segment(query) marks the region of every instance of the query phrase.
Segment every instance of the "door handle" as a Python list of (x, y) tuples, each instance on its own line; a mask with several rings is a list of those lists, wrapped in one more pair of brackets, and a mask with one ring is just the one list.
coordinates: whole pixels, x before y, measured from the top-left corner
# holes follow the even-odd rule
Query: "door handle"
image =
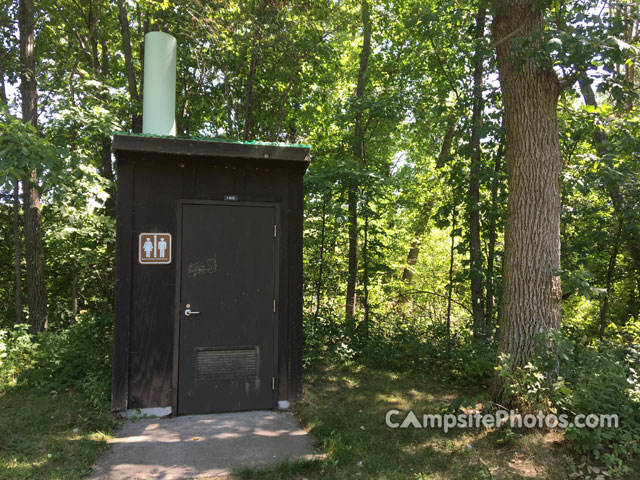
[(189, 317), (189, 316), (193, 315), (197, 315), (201, 313), (197, 311), (193, 311), (188, 308), (184, 311), (185, 316)]

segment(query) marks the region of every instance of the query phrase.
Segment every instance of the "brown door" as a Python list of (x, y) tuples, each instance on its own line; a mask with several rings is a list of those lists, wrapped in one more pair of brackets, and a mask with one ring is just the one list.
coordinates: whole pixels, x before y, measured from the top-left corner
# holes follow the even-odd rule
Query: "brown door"
[(178, 413), (184, 414), (272, 408), (275, 404), (275, 331), (275, 238), (276, 210), (274, 206), (235, 204), (183, 204), (182, 210), (179, 364), (178, 379)]

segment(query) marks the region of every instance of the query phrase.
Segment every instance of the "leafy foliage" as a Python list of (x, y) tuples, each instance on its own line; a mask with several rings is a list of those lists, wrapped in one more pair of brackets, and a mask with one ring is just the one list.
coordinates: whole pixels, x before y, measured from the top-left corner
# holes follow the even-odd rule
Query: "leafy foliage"
[(16, 325), (13, 329), (0, 331), (0, 389), (3, 390), (10, 386), (27, 386), (53, 395), (70, 389), (82, 393), (95, 408), (104, 408), (110, 399), (112, 334), (112, 316), (108, 314), (102, 315), (83, 315), (70, 327), (56, 331), (45, 331), (35, 340), (30, 335), (26, 324)]
[(539, 410), (544, 412), (567, 413), (573, 419), (577, 414), (617, 415), (618, 423), (599, 425), (593, 428), (581, 428), (573, 420), (565, 432), (572, 448), (579, 453), (588, 455), (602, 463), (611, 471), (619, 473), (628, 472), (627, 460), (640, 453), (640, 399), (638, 395), (640, 378), (635, 370), (639, 359), (638, 345), (626, 347), (608, 342), (594, 342), (586, 345), (569, 336), (558, 333), (538, 336), (539, 351), (534, 360), (523, 367), (515, 367), (509, 363), (509, 359), (503, 358), (499, 368), (500, 374), (508, 380), (505, 385), (516, 402), (515, 407), (521, 413), (535, 413)]

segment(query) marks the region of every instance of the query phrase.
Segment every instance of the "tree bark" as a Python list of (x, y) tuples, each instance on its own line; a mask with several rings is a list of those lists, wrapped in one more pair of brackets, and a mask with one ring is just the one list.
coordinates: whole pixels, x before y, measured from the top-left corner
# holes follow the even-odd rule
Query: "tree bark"
[(354, 321), (357, 300), (356, 295), (358, 260), (358, 220), (357, 203), (356, 186), (349, 186), (347, 197), (349, 226), (348, 229), (349, 240), (348, 251), (348, 273), (346, 294), (345, 317), (345, 324), (348, 330), (353, 331), (355, 327)]
[(607, 325), (606, 320), (610, 297), (612, 292), (612, 281), (615, 271), (621, 235), (624, 222), (622, 216), (618, 223), (618, 227), (615, 241), (608, 265), (605, 287), (606, 293), (602, 300), (599, 315), (600, 313), (600, 324), (599, 337), (603, 338), (605, 330)]
[(101, 171), (101, 175), (109, 182), (109, 186), (107, 188), (108, 197), (105, 202), (105, 208), (106, 214), (112, 218), (115, 218), (116, 212), (116, 207), (115, 198), (116, 194), (115, 187), (115, 177), (112, 163), (111, 152), (111, 138), (107, 136), (102, 139), (101, 146), (101, 158), (102, 162)]
[(325, 237), (326, 223), (326, 199), (323, 198), (322, 205), (322, 219), (321, 228), (320, 249), (318, 263), (318, 270), (316, 282), (316, 305), (314, 317), (314, 326), (317, 326), (317, 321), (319, 313), (322, 290), (322, 279), (324, 264)]
[[(140, 96), (138, 92), (132, 55), (130, 31), (128, 16), (125, 0), (118, 0), (118, 17), (120, 26), (125, 64), (125, 68), (129, 94), (132, 101), (136, 103), (138, 110), (140, 103)], [(142, 133), (142, 118), (140, 114), (134, 114), (132, 118), (132, 129), (133, 133)]]
[[(431, 214), (433, 203), (431, 200), (427, 200), (422, 207), (422, 210), (414, 233), (415, 237), (412, 242), (410, 249), (407, 256), (407, 264), (403, 270), (402, 279), (407, 285), (411, 285), (414, 274), (413, 268), (417, 263), (419, 256), (422, 238), (426, 230)], [(409, 296), (404, 296), (400, 298), (403, 303)]]
[[(41, 220), (40, 197), (38, 189), (38, 177), (34, 167), (23, 183), (24, 199), (25, 249), (30, 330), (31, 334), (36, 334), (47, 327), (47, 296), (44, 272), (44, 258), (41, 231)], [(37, 88), (35, 68), (34, 35), (35, 17), (33, 0), (20, 0), (19, 7), (19, 18), (21, 78), (20, 88), (22, 104), (22, 118), (25, 123), (30, 123), (35, 127), (37, 123)]]
[[(358, 210), (357, 206), (358, 198), (357, 192), (358, 184), (353, 180), (349, 186), (347, 198), (348, 206), (349, 230), (348, 271), (345, 312), (345, 322), (347, 329), (353, 331), (356, 305), (356, 293), (358, 262)], [(370, 53), (371, 35), (370, 9), (368, 1), (364, 0), (361, 7), (361, 14), (363, 30), (363, 43), (360, 58), (355, 100), (356, 106), (353, 152), (355, 161), (362, 163), (364, 159), (364, 131), (362, 115), (362, 103), (365, 93), (366, 77)]]
[(436, 161), (436, 168), (442, 168), (450, 155), (452, 143), (457, 127), (458, 121), (452, 116), (450, 116), (449, 121), (449, 126), (447, 131), (445, 134), (439, 155)]
[(475, 37), (476, 46), (474, 56), (474, 73), (472, 121), (470, 144), (471, 150), (470, 174), (468, 194), (469, 237), (470, 259), (470, 288), (473, 317), (473, 337), (476, 342), (485, 336), (485, 330), (483, 289), (483, 264), (480, 234), (480, 180), (481, 160), (480, 129), (482, 125), (482, 117), (484, 106), (483, 94), (484, 56), (483, 47), (481, 43), (484, 36), (486, 11), (484, 6), (480, 5), (476, 14)]
[(4, 53), (2, 46), (0, 46), (0, 101), (6, 105), (8, 103), (6, 93), (5, 79), (4, 70), (4, 58), (8, 55)]
[(497, 236), (498, 202), (499, 175), (502, 168), (503, 143), (501, 143), (497, 152), (494, 165), (494, 177), (491, 189), (491, 216), (489, 221), (488, 236), (487, 259), (486, 290), (485, 311), (485, 331), (489, 332), (491, 330), (493, 321), (493, 311), (495, 303), (494, 262), (495, 264), (495, 249)]
[(253, 122), (254, 85), (257, 70), (259, 42), (258, 37), (259, 33), (256, 31), (252, 40), (251, 54), (247, 84), (247, 94), (244, 119), (245, 118), (244, 132), (243, 139), (246, 141), (250, 140), (252, 134)]
[(14, 266), (15, 288), (15, 318), (16, 324), (22, 324), (22, 284), (21, 261), (21, 246), (20, 223), (20, 216), (19, 212), (20, 208), (20, 182), (16, 179), (15, 184), (13, 202), (13, 229), (14, 251)]
[(368, 238), (369, 222), (369, 217), (367, 209), (365, 204), (364, 227), (363, 250), (363, 303), (364, 309), (363, 332), (363, 336), (366, 340), (369, 334), (370, 324), (369, 288), (369, 265), (368, 250), (369, 242)]
[(447, 305), (446, 322), (446, 331), (447, 339), (449, 339), (451, 334), (451, 310), (452, 302), (453, 280), (454, 265), (455, 245), (456, 216), (454, 211), (452, 214), (451, 245), (450, 248), (450, 262), (448, 280)]
[[(540, 64), (540, 59), (522, 58), (518, 49), (511, 49), (526, 38), (531, 39), (544, 30), (544, 12), (542, 4), (531, 0), (494, 0), (493, 29), (504, 109), (506, 133), (506, 162), (509, 191), (505, 232), (505, 248), (503, 270), (502, 322), (499, 346), (500, 352), (509, 355), (515, 366), (523, 366), (535, 352), (534, 335), (560, 327), (562, 294), (560, 278), (555, 274), (560, 266), (560, 234), (562, 154), (558, 137), (557, 104), (561, 86), (550, 64)], [(494, 401), (502, 401), (504, 386), (500, 377), (496, 377), (492, 394)]]
[(78, 234), (76, 230), (73, 235), (72, 244), (72, 252), (73, 256), (72, 261), (71, 296), (71, 304), (72, 316), (71, 323), (75, 323), (77, 319), (78, 307), (78, 278), (77, 253)]
[[(13, 194), (12, 217), (12, 224), (14, 248), (14, 271), (15, 295), (14, 299), (15, 313), (15, 324), (22, 324), (22, 286), (21, 263), (21, 246), (20, 223), (20, 181), (16, 178)], [(4, 55), (2, 48), (0, 46), (0, 99), (6, 106), (7, 100), (5, 86), (3, 61)]]
[[(414, 275), (413, 268), (417, 263), (419, 256), (421, 241), (418, 237), (412, 241), (407, 257), (407, 264), (403, 270), (402, 279), (407, 285), (411, 285)], [(421, 230), (418, 234), (423, 234), (425, 230)]]

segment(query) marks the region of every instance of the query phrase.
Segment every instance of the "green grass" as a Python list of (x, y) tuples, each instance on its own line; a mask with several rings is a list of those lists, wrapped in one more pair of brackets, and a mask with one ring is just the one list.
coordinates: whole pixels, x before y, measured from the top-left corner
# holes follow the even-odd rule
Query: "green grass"
[[(390, 429), (385, 424), (385, 413), (392, 408), (405, 412), (412, 409), (420, 419), (422, 413), (437, 413), (443, 404), (447, 404), (461, 394), (471, 395), (476, 392), (461, 392), (451, 385), (443, 385), (431, 375), (401, 374), (385, 371), (377, 371), (355, 366), (330, 366), (316, 370), (307, 376), (302, 400), (297, 406), (297, 412), (304, 425), (311, 430), (320, 452), (326, 453), (326, 459), (312, 462), (286, 463), (270, 470), (244, 470), (236, 473), (242, 479), (431, 479), (435, 480), (454, 479), (524, 479), (539, 478), (563, 480), (567, 478), (571, 459), (561, 433), (539, 431), (515, 437), (508, 442), (498, 441), (505, 436), (480, 430), (457, 430), (446, 434), (439, 430), (423, 429)], [(478, 393), (485, 387), (478, 386)]]
[(11, 388), (0, 394), (0, 479), (79, 479), (90, 473), (93, 464), (98, 460), (115, 425), (109, 410), (98, 411), (88, 405), (82, 396), (69, 390), (55, 395), (30, 388), (22, 388)]

